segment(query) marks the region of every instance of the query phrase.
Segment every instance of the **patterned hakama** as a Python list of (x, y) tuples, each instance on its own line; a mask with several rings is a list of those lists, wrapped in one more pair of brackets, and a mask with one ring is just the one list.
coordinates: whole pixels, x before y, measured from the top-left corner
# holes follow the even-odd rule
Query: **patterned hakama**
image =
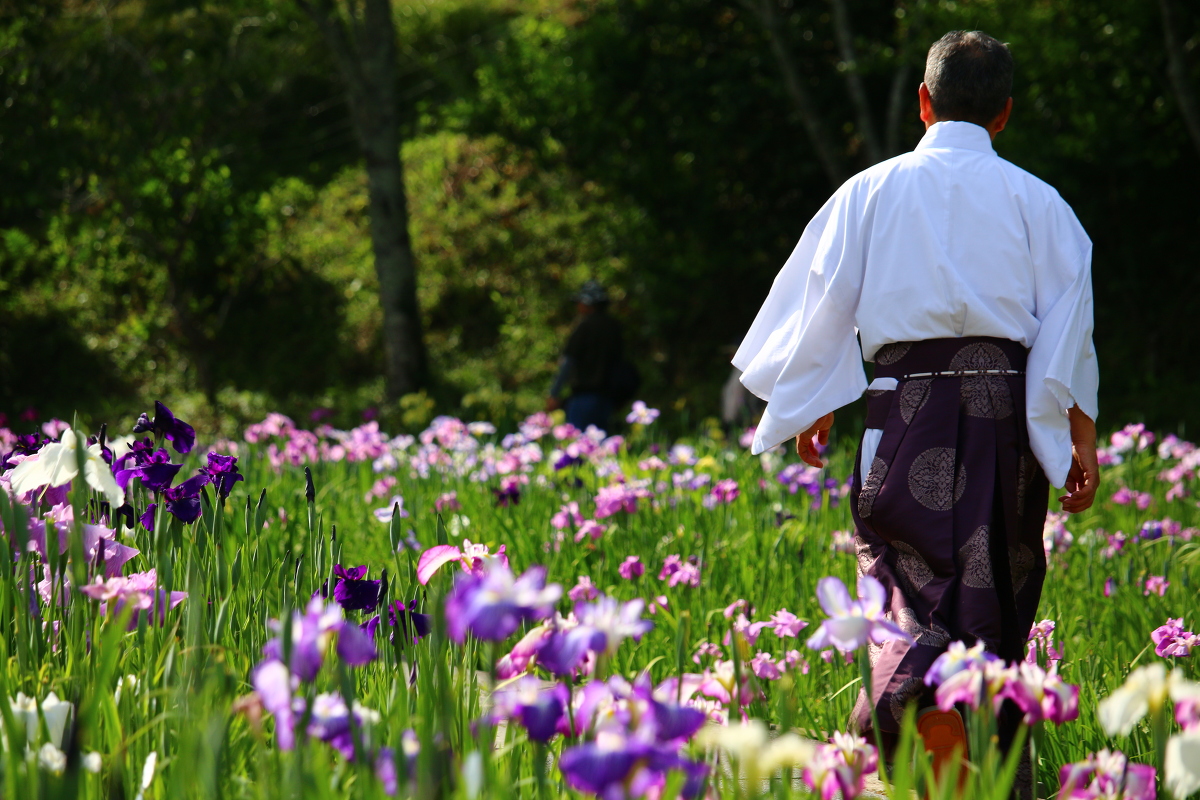
[[(896, 390), (867, 392), (867, 427), (884, 431), (866, 475), (861, 475), (861, 450), (856, 462), (851, 495), (859, 573), (875, 576), (890, 593), (890, 618), (913, 637), (915, 645), (898, 642), (869, 646), (874, 678), (872, 691), (882, 731), (897, 732), (907, 702), (932, 705), (932, 691), (922, 682), (930, 665), (951, 641), (984, 642), (988, 650), (1010, 660), (1020, 659), (1037, 610), (1046, 568), (1041, 536), (1048, 504), (1049, 484), (1029, 447), (1025, 413), (1025, 348), (1009, 340), (974, 337), (886, 345), (876, 355), (875, 377), (897, 378)], [(871, 727), (864, 695), (860, 695), (853, 722), (862, 730)], [(913, 373), (952, 372), (959, 375), (922, 377)], [(1020, 374), (970, 374), (989, 370)]]

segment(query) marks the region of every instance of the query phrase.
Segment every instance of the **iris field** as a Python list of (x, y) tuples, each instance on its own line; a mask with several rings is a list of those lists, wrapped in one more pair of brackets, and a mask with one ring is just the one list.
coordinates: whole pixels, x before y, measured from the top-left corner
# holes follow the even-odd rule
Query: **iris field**
[[(137, 421), (27, 423), (26, 430), (0, 429), (0, 687), (0, 793), (7, 798), (38, 798), (647, 797), (856, 796), (878, 760), (875, 743), (843, 733), (876, 642), (909, 635), (887, 616), (869, 580), (859, 583), (848, 496), (853, 444), (832, 448), (821, 472), (781, 450), (758, 457), (715, 429), (679, 443), (660, 440), (653, 411), (638, 403), (623, 438), (577, 431), (541, 413), (503, 436), (490, 425), (440, 417), (418, 436), (387, 436), (372, 422), (350, 431), (302, 428), (278, 414), (248, 428), (239, 441), (213, 441), (160, 405)], [(1101, 499), (1083, 516), (1048, 516), (1044, 541), (1050, 565), (1029, 657), (1013, 666), (958, 645), (930, 672), (939, 702), (967, 709), (973, 760), (962, 782), (936, 779), (907, 731), (888, 772), (887, 793), (906, 798), (914, 785), (933, 796), (1006, 797), (1022, 751), (1036, 759), (1039, 797), (1106, 798), (1189, 797), (1200, 789), (1200, 571), (1196, 494), (1200, 449), (1129, 425), (1104, 442)], [(1005, 699), (1018, 703), (1030, 724), (1008, 760), (991, 743), (992, 709)]]

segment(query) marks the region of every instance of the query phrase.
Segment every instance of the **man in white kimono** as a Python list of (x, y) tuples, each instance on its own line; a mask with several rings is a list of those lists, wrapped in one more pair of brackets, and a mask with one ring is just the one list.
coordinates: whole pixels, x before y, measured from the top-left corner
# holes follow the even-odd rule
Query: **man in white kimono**
[[(1013, 66), (1007, 46), (980, 32), (950, 32), (931, 47), (918, 100), (927, 131), (915, 150), (874, 166), (845, 182), (811, 220), (734, 358), (745, 387), (769, 402), (753, 440), (756, 454), (796, 436), (797, 453), (810, 465), (823, 466), (813, 442), (826, 443), (835, 410), (867, 394), (867, 426), (856, 463), (852, 492), (859, 571), (878, 578), (889, 592), (889, 615), (914, 639), (872, 648), (874, 702), (881, 731), (894, 734), (908, 702), (932, 703), (923, 679), (930, 664), (951, 641), (980, 642), (1007, 660), (1019, 659), (1037, 610), (1046, 566), (1041, 537), (1051, 484), (1066, 487), (1061, 507), (1076, 514), (1091, 506), (1099, 479), (1096, 456), (1097, 364), (1092, 339), (1091, 243), (1072, 211), (1052, 187), (996, 155), (991, 143), (1010, 120)], [(865, 694), (854, 714), (860, 729), (871, 726)], [(949, 724), (961, 735), (961, 719), (931, 719), (921, 732)], [(866, 382), (863, 359), (875, 363), (873, 383)]]

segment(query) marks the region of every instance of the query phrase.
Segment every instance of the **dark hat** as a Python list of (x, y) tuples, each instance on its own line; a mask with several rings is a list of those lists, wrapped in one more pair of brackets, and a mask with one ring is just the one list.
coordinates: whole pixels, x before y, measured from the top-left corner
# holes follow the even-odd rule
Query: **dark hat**
[(581, 287), (576, 296), (576, 300), (586, 305), (593, 306), (609, 302), (609, 297), (608, 292), (598, 281), (592, 280), (588, 280)]

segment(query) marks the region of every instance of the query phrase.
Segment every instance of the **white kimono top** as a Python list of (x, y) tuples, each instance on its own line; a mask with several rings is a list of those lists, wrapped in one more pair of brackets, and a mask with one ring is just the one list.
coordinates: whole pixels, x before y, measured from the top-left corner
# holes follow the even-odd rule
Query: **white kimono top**
[(809, 223), (733, 359), (745, 387), (769, 403), (754, 436), (752, 451), (758, 454), (808, 429), (818, 418), (857, 399), (868, 388), (861, 359), (872, 360), (879, 347), (892, 342), (975, 336), (1006, 337), (1030, 349), (1026, 372), (1027, 422), (1031, 448), (1053, 486), (1063, 487), (1072, 459), (1067, 409), (1076, 404), (1093, 420), (1097, 415), (1098, 368), (1092, 337), (1091, 242), (1069, 206), (1050, 185), (996, 155), (986, 129), (968, 122), (950, 121), (932, 125), (914, 151), (878, 164), (843, 184)]

